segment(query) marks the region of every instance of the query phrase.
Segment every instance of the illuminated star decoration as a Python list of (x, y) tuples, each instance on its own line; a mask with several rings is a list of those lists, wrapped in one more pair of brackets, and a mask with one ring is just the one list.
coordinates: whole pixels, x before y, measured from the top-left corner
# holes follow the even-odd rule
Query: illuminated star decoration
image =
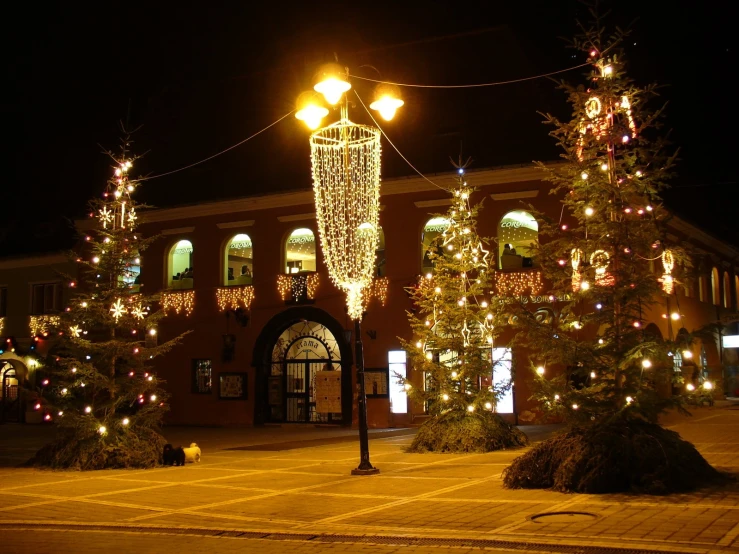
[(113, 221), (113, 212), (109, 211), (106, 205), (103, 208), (99, 210), (99, 218), (102, 224), (103, 224), (103, 228), (107, 228), (107, 224)]
[(112, 305), (110, 311), (117, 323), (118, 319), (126, 313), (126, 309), (122, 302), (120, 298)]
[(79, 338), (82, 331), (81, 330), (78, 325), (74, 325), (69, 328), (70, 334), (75, 338)]
[(141, 304), (139, 304), (131, 310), (131, 314), (136, 318), (139, 319), (143, 319), (147, 314), (145, 309), (143, 308)]
[(134, 226), (137, 218), (137, 214), (133, 208), (130, 208), (130, 209), (127, 216), (129, 226), (132, 227)]

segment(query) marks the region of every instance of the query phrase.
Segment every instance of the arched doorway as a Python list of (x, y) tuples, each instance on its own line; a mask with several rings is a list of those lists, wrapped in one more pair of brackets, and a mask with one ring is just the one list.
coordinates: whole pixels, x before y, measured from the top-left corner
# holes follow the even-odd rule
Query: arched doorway
[(19, 423), (24, 421), (24, 412), (23, 401), (20, 392), (21, 386), (25, 381), (27, 377), (27, 369), (24, 364), (17, 360), (0, 358), (0, 423)]
[[(347, 425), (351, 423), (352, 397), (351, 380), (352, 353), (343, 328), (334, 318), (322, 310), (309, 306), (290, 308), (273, 317), (262, 330), (256, 342), (252, 361), (256, 368), (256, 384), (255, 423), (322, 423)], [(323, 371), (338, 373), (339, 378), (333, 381), (340, 389), (340, 400), (335, 398), (329, 411), (325, 410), (326, 403), (317, 403), (324, 386), (319, 377)]]

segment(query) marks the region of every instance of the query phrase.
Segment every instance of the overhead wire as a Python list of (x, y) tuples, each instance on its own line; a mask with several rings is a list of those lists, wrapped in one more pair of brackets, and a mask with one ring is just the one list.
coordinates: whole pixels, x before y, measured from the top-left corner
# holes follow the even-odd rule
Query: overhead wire
[(448, 189), (436, 183), (428, 178), (413, 165), (402, 153), (395, 145), (379, 124), (360, 97), (358, 93), (354, 89), (354, 93), (357, 98), (377, 127), (388, 142), (395, 150), (398, 154), (408, 165), (412, 169), (425, 180), (434, 186), (449, 193)]
[(237, 143), (221, 151), (195, 163), (182, 167), (178, 169), (152, 176), (139, 178), (138, 181), (145, 181), (169, 175), (188, 169), (206, 162), (215, 158), (249, 141), (283, 120), (295, 112), (295, 110), (293, 109), (272, 123), (248, 137)]
[(350, 77), (362, 80), (378, 83), (404, 87), (423, 88), (448, 89), (475, 88), (495, 86), (518, 83), (546, 77), (566, 72), (587, 66), (592, 64), (588, 62), (582, 64), (564, 69), (534, 76), (511, 80), (486, 83), (459, 85), (429, 85), (405, 83), (394, 82), (368, 78), (350, 74)]

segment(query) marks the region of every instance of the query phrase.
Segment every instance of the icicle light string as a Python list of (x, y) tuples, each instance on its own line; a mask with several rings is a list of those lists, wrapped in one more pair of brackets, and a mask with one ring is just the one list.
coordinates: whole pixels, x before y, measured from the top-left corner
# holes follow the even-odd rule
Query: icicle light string
[(391, 140), (379, 124), (356, 91), (355, 89), (355, 95), (376, 126), (388, 142), (405, 162), (420, 176), (425, 180), (434, 186), (449, 193), (449, 189), (441, 186), (432, 181), (417, 169), (400, 151)]
[(138, 181), (145, 181), (177, 173), (204, 163), (221, 155), (245, 143), (254, 138), (283, 120), (294, 113), (295, 109), (290, 111), (275, 121), (243, 140), (217, 153), (197, 162), (172, 171), (148, 177), (142, 177), (136, 180)]
[(428, 85), (392, 82), (362, 77), (355, 75), (350, 75), (350, 77), (367, 81), (397, 86), (419, 88), (449, 89), (472, 88), (477, 88), (495, 86), (518, 83), (547, 77), (558, 74), (570, 71), (591, 65), (591, 63), (587, 62), (582, 64), (548, 73), (512, 80), (502, 81), (487, 83), (456, 85)]

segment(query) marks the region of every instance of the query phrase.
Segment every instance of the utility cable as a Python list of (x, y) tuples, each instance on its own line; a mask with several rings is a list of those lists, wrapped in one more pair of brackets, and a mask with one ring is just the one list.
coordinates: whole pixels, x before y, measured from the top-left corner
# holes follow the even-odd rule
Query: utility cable
[(429, 85), (402, 83), (373, 79), (354, 75), (349, 75), (353, 78), (372, 82), (404, 87), (423, 88), (448, 89), (475, 88), (495, 86), (523, 82), (551, 76), (591, 65), (590, 62), (548, 73), (513, 80), (474, 84), (460, 85)]
[(148, 177), (143, 177), (136, 180), (138, 181), (144, 181), (153, 179), (173, 174), (193, 167), (206, 162), (219, 156), (249, 141), (283, 120), (295, 112), (295, 110), (292, 110), (277, 120), (255, 133), (243, 140), (217, 153), (197, 162), (168, 172)]
[(428, 178), (415, 167), (400, 151), (391, 140), (379, 124), (355, 90), (355, 95), (368, 114), (382, 134), (403, 160), (420, 176), (425, 180), (434, 186), (449, 193), (449, 189), (439, 185)]

